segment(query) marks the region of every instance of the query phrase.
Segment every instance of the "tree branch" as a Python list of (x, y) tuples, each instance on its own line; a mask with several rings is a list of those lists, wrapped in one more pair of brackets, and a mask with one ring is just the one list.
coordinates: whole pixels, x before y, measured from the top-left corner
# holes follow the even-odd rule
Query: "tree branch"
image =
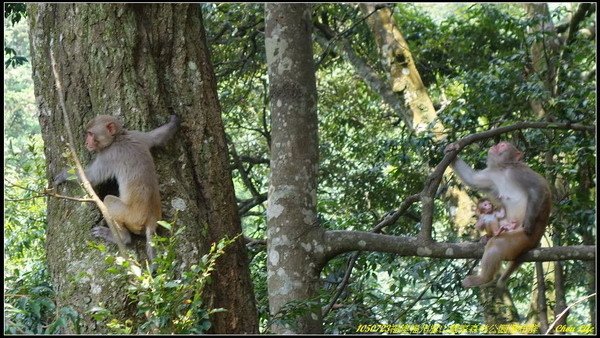
[(576, 301), (576, 302), (569, 306), (562, 312), (557, 316), (556, 320), (552, 323), (548, 329), (545, 334), (549, 334), (554, 328), (556, 325), (569, 310), (572, 307), (588, 299), (589, 298), (594, 297), (598, 294), (594, 293), (593, 293), (591, 294), (586, 296)]
[(573, 15), (569, 23), (569, 27), (566, 41), (565, 42), (567, 45), (571, 43), (578, 29), (579, 24), (589, 15), (587, 14), (593, 12), (589, 10), (593, 7), (591, 3), (581, 3), (578, 7), (576, 11)]
[(62, 195), (59, 194), (55, 192), (51, 189), (46, 189), (43, 193), (43, 195), (55, 197), (56, 198), (69, 200), (81, 202), (95, 202), (95, 200), (91, 198), (80, 198)]
[[(433, 208), (435, 196), (445, 170), (455, 158), (460, 150), (473, 143), (487, 139), (506, 133), (522, 129), (564, 129), (595, 133), (595, 126), (569, 123), (533, 122), (520, 122), (515, 124), (496, 128), (483, 132), (469, 135), (454, 142), (458, 147), (454, 150), (447, 153), (426, 180), (422, 192), (406, 199), (398, 210), (386, 218), (375, 227), (379, 232), (383, 227), (393, 224), (407, 208), (419, 199), (422, 203), (421, 231), (418, 237), (402, 237), (378, 234), (367, 232), (337, 231), (325, 231), (325, 243), (327, 243), (327, 249), (323, 256), (323, 263), (340, 254), (352, 251), (377, 251), (395, 253), (404, 256), (418, 256), (444, 258), (479, 258), (483, 252), (483, 246), (475, 243), (434, 243), (431, 237)], [(539, 261), (573, 259), (589, 260), (595, 258), (594, 246), (582, 246), (580, 247), (561, 247), (537, 249), (531, 251), (523, 256), (526, 261)], [(572, 252), (574, 248), (576, 252)]]
[(577, 123), (532, 122), (524, 121), (512, 125), (495, 128), (484, 132), (469, 135), (454, 142), (458, 146), (456, 150), (448, 152), (427, 179), (425, 185), (428, 197), (433, 196), (438, 187), (444, 172), (449, 165), (456, 157), (460, 150), (473, 143), (491, 138), (499, 135), (517, 130), (526, 129), (560, 129), (582, 131), (595, 133), (595, 125), (585, 125)]
[(267, 200), (267, 193), (263, 193), (256, 196), (248, 200), (243, 201), (239, 204), (238, 209), (238, 214), (241, 216), (245, 215), (251, 209)]
[[(344, 252), (361, 251), (393, 253), (402, 256), (414, 256), (436, 258), (467, 259), (477, 259), (482, 257), (484, 250), (484, 244), (477, 242), (449, 243), (443, 242), (426, 242), (417, 237), (398, 236), (378, 234), (368, 232), (336, 230), (325, 232), (324, 241), (327, 245), (325, 259), (330, 259)], [(524, 261), (549, 261), (572, 260), (594, 260), (596, 247), (581, 245), (577, 246), (542, 248), (533, 249), (522, 256)]]
[(345, 289), (348, 284), (350, 280), (351, 273), (354, 267), (356, 261), (360, 253), (361, 252), (357, 252), (353, 253), (348, 262), (348, 267), (347, 265), (346, 271), (342, 280), (338, 286), (335, 294), (331, 299), (329, 303), (323, 308), (322, 313), (323, 318), (330, 312), (337, 301)]
[(46, 189), (42, 192), (18, 185), (13, 183), (6, 179), (5, 178), (5, 182), (7, 186), (18, 188), (36, 194), (28, 198), (20, 199), (15, 199), (5, 198), (6, 201), (17, 202), (50, 196), (62, 199), (71, 200), (81, 202), (93, 202), (93, 199), (84, 198), (80, 198), (68, 196), (61, 195), (57, 193), (52, 189)]
[[(326, 51), (333, 46), (335, 51), (349, 61), (355, 71), (371, 89), (374, 92), (381, 96), (383, 100), (407, 125), (412, 127), (412, 112), (406, 106), (397, 93), (393, 92), (390, 87), (365, 60), (358, 55), (352, 47), (349, 41), (343, 37), (343, 33), (337, 33), (330, 27), (324, 23), (316, 22), (313, 25), (323, 34), (324, 38), (317, 35), (315, 37), (318, 43), (322, 45)], [(363, 20), (375, 13), (375, 11), (364, 17)]]
[[(383, 228), (396, 222), (402, 214), (406, 212), (410, 206), (419, 200), (420, 196), (419, 194), (414, 194), (405, 199), (397, 210), (392, 213), (385, 215), (382, 221), (381, 221), (370, 231), (373, 233), (379, 233)], [(327, 315), (331, 310), (349, 283), (352, 270), (353, 270), (355, 263), (361, 252), (355, 252), (348, 260), (347, 268), (344, 276), (337, 288), (335, 294), (331, 299), (328, 305), (323, 308), (323, 316)]]
[(446, 272), (446, 271), (450, 265), (447, 265), (442, 269), (432, 278), (429, 281), (422, 290), (417, 297), (414, 298), (411, 304), (407, 305), (401, 313), (397, 316), (396, 323), (400, 321), (404, 316), (407, 313), (420, 301), (431, 287), (436, 283), (437, 283), (441, 275)]
[(247, 156), (241, 155), (243, 156), (239, 156), (239, 158), (242, 162), (246, 163), (255, 164), (270, 164), (270, 159), (266, 158), (262, 158)]
[(243, 182), (246, 187), (255, 198), (259, 196), (260, 194), (256, 189), (244, 167), (242, 161), (237, 153), (234, 142), (228, 142), (230, 145), (230, 153), (232, 157), (236, 167), (241, 177)]
[(403, 214), (407, 211), (410, 206), (419, 200), (421, 194), (415, 194), (410, 196), (403, 201), (398, 209), (392, 213), (385, 216), (383, 220), (374, 227), (371, 232), (375, 233), (379, 233), (383, 228), (387, 226), (395, 223), (400, 217)]

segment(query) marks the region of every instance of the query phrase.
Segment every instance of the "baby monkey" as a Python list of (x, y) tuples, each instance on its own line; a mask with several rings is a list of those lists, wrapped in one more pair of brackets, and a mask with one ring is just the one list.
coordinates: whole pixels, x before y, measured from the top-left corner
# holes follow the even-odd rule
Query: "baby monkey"
[(515, 230), (518, 225), (517, 222), (509, 222), (505, 219), (506, 212), (503, 206), (497, 207), (487, 198), (482, 198), (477, 202), (476, 214), (478, 218), (477, 222), (475, 226), (478, 230), (483, 230), (486, 232), (486, 236), (482, 237), (481, 241), (485, 244), (491, 238), (496, 236), (505, 231)]

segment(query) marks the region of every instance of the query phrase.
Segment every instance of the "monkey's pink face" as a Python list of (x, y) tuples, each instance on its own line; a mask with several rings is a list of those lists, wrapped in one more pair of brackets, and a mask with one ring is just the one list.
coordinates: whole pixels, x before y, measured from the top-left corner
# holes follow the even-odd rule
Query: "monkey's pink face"
[(94, 133), (90, 131), (87, 131), (85, 145), (88, 150), (88, 151), (93, 152), (91, 151), (96, 151), (98, 147), (98, 140), (97, 142)]
[(488, 152), (494, 155), (499, 155), (503, 153), (507, 150), (508, 150), (510, 146), (509, 145), (507, 142), (501, 142), (496, 145), (492, 146)]
[(479, 208), (481, 213), (488, 214), (492, 212), (493, 211), (493, 207), (491, 203), (492, 202), (485, 200), (487, 201), (484, 201), (479, 204)]

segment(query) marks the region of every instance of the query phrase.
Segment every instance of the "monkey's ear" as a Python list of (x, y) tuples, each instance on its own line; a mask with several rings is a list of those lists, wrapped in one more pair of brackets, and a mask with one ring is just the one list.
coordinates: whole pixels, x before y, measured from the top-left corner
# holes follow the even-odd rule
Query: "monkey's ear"
[(523, 155), (523, 153), (522, 152), (517, 150), (515, 154), (515, 159), (516, 161), (520, 161), (522, 159)]
[(118, 128), (117, 124), (113, 122), (109, 122), (106, 126), (107, 130), (110, 135), (114, 135), (118, 132)]

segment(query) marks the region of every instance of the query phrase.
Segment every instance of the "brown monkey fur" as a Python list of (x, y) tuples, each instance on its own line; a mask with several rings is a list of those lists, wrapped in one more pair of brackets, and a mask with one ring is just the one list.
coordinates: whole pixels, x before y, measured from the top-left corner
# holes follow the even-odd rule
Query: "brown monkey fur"
[[(95, 160), (85, 169), (85, 174), (91, 184), (95, 186), (112, 178), (116, 178), (119, 188), (119, 196), (109, 195), (105, 196), (104, 202), (112, 218), (118, 223), (117, 230), (126, 245), (131, 241), (130, 233), (146, 235), (148, 259), (153, 260), (154, 252), (150, 244), (151, 238), (155, 234), (157, 223), (161, 218), (161, 205), (158, 181), (154, 164), (150, 151), (151, 147), (164, 144), (177, 131), (179, 124), (179, 118), (173, 114), (170, 118), (170, 122), (149, 132), (131, 131), (124, 129), (122, 124), (116, 117), (105, 115), (98, 115), (88, 123), (85, 143), (87, 150), (97, 153)], [(92, 230), (93, 235), (115, 242), (111, 232), (107, 227), (99, 226)], [(55, 178), (54, 185), (56, 186), (67, 180), (66, 170)]]
[[(501, 142), (489, 149), (486, 169), (476, 171), (469, 167), (464, 161), (457, 157), (451, 166), (465, 184), (472, 188), (487, 193), (490, 197), (501, 201), (506, 211), (506, 219), (516, 223), (516, 229), (504, 232), (489, 239), (485, 247), (479, 274), (466, 277), (463, 283), (464, 288), (485, 285), (492, 281), (503, 260), (512, 261), (498, 281), (498, 286), (502, 287), (510, 275), (521, 263), (519, 256), (536, 247), (544, 233), (548, 222), (551, 208), (551, 194), (547, 180), (534, 171), (521, 161), (522, 153), (509, 142)], [(451, 144), (446, 147), (446, 152), (457, 149), (457, 144)]]

